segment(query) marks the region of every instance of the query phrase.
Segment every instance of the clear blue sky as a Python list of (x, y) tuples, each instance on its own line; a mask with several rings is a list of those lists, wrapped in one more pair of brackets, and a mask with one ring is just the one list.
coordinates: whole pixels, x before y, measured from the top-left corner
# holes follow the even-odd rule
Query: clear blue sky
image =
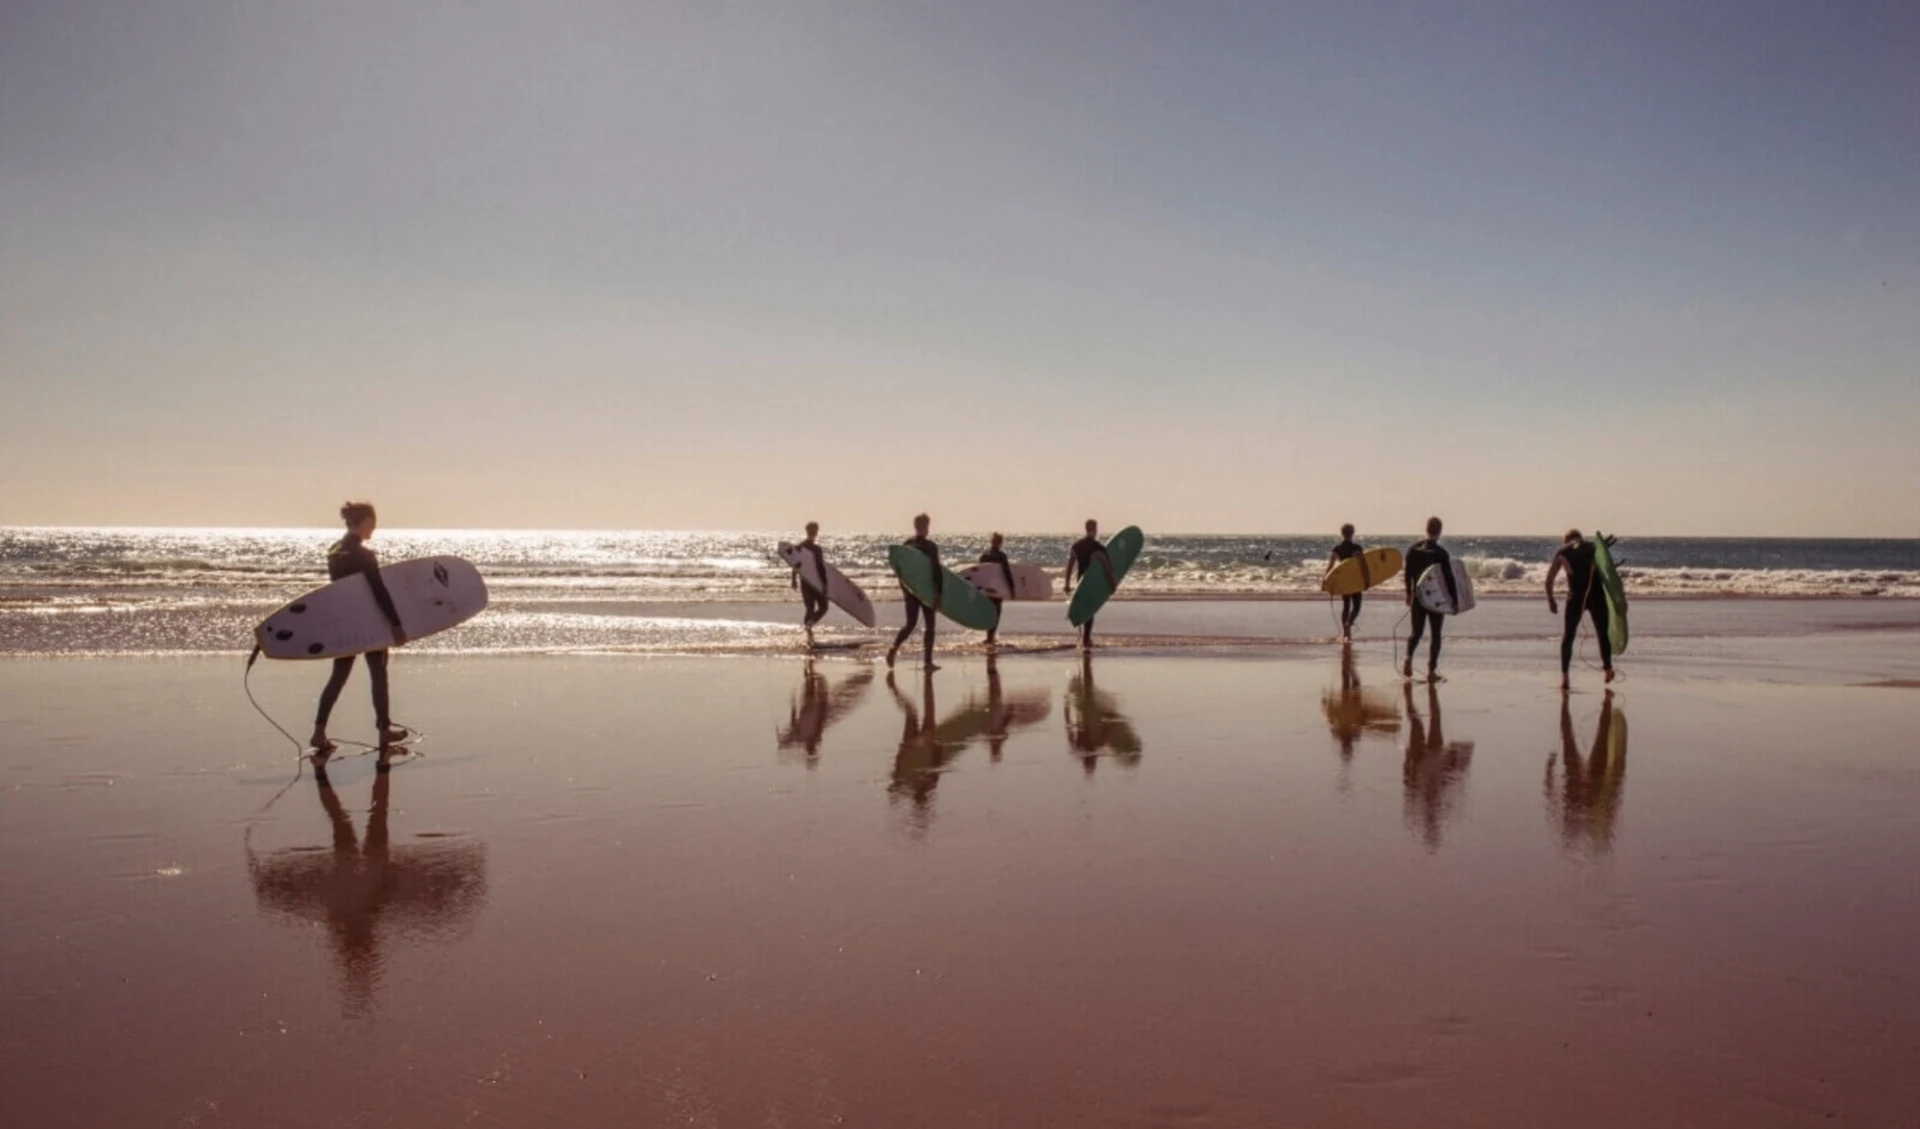
[(834, 3), (8, 2), (0, 13), (0, 523), (322, 524), (346, 495), (374, 497), (388, 525), (757, 528), (896, 528), (924, 507), (942, 528), (1069, 529), (1087, 515), (1171, 531), (1409, 528), (1436, 510), (1459, 532), (1552, 532), (1571, 523), (1641, 533), (1916, 535), (1920, 522), (1920, 3), (1889, 3)]

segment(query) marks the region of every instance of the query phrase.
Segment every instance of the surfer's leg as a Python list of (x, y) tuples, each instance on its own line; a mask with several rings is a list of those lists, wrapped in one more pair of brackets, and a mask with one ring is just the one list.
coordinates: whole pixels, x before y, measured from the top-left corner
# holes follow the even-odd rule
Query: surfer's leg
[(1603, 668), (1611, 680), (1613, 667), (1610, 634), (1610, 613), (1604, 599), (1594, 599), (1589, 607), (1588, 612), (1594, 627), (1602, 659)]
[(1561, 662), (1564, 687), (1570, 678), (1570, 667), (1575, 648), (1578, 629), (1583, 610), (1569, 598), (1565, 611), (1563, 636), (1561, 646)]
[(321, 694), (316, 714), (313, 745), (321, 749), (330, 748), (325, 732), (330, 715), (345, 684), (350, 676), (356, 656), (344, 656), (334, 660), (331, 675)]
[(888, 665), (892, 666), (899, 649), (912, 634), (918, 622), (921, 604), (913, 595), (903, 589), (903, 593), (906, 616), (905, 624), (895, 637), (887, 653), (886, 660)]
[(930, 671), (936, 668), (933, 662), (933, 654), (935, 643), (936, 616), (932, 610), (925, 608), (923, 634), (923, 665), (926, 670)]
[(1442, 647), (1443, 627), (1446, 616), (1441, 615), (1433, 615), (1432, 630), (1429, 648), (1429, 676), (1435, 675), (1437, 669), (1437, 665)]
[(376, 717), (376, 729), (384, 736), (391, 728), (389, 687), (387, 670), (388, 666), (388, 652), (384, 650), (366, 652), (366, 659), (372, 685), (372, 702)]
[(994, 626), (989, 629), (986, 636), (986, 644), (990, 647), (996, 644), (997, 630), (1003, 610), (1003, 601), (996, 598), (990, 598), (995, 608)]
[(1406, 646), (1406, 655), (1402, 673), (1407, 677), (1411, 677), (1413, 660), (1426, 629), (1429, 613), (1425, 607), (1416, 601), (1411, 607), (1411, 630)]
[(1092, 637), (1094, 620), (1090, 618), (1082, 625), (1081, 640), (1081, 647), (1084, 649), (1092, 649)]

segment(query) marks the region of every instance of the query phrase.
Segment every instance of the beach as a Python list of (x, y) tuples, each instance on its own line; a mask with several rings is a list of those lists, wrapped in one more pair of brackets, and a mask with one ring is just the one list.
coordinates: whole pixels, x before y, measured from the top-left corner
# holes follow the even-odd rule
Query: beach
[[(906, 662), (890, 678), (872, 653), (399, 655), (394, 712), (425, 735), (383, 775), (371, 756), (336, 756), (322, 785), (245, 701), (239, 655), (0, 659), (0, 848), (5, 854), (5, 1121), (10, 1124), (581, 1125), (1911, 1125), (1919, 1114), (1919, 896), (1908, 869), (1920, 850), (1920, 769), (1912, 760), (1914, 630), (1854, 626), (1791, 635), (1730, 633), (1683, 662), (1685, 632), (1653, 633), (1609, 701), (1584, 665), (1563, 711), (1548, 640), (1462, 639), (1443, 657), (1444, 685), (1402, 685), (1388, 639), (1337, 646), (1118, 646), (1087, 661), (1042, 641), (998, 658), (954, 651), (930, 683)], [(250, 681), (263, 709), (300, 733), (325, 667), (269, 662)], [(335, 735), (368, 736), (364, 671), (342, 697)]]

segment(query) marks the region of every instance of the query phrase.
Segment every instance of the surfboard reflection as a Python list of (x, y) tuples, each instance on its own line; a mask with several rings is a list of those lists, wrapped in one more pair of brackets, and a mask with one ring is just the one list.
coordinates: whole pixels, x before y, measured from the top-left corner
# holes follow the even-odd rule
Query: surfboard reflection
[(1143, 744), (1132, 723), (1121, 710), (1117, 698), (1109, 692), (1100, 690), (1095, 685), (1092, 654), (1083, 652), (1080, 672), (1070, 677), (1064, 704), (1066, 734), (1070, 751), (1082, 760), (1086, 773), (1092, 775), (1100, 757), (1109, 755), (1125, 768), (1137, 766), (1143, 754)]
[(1428, 717), (1423, 717), (1416, 706), (1412, 682), (1404, 685), (1404, 704), (1410, 724), (1405, 748), (1403, 818), (1409, 828), (1419, 835), (1431, 853), (1441, 847), (1444, 825), (1458, 815), (1458, 800), (1475, 749), (1472, 741), (1448, 741), (1444, 732), (1441, 704), (1437, 684), (1429, 682), (1426, 687)]
[(1568, 698), (1562, 694), (1560, 717), (1561, 747), (1547, 761), (1544, 785), (1546, 799), (1556, 816), (1563, 844), (1570, 849), (1584, 847), (1597, 857), (1610, 854), (1622, 804), (1627, 752), (1627, 721), (1625, 713), (1615, 708), (1611, 691), (1604, 697), (1589, 752), (1583, 757), (1579, 748)]
[(809, 658), (804, 665), (801, 685), (791, 697), (789, 722), (784, 730), (777, 733), (777, 748), (781, 750), (802, 749), (809, 769), (817, 766), (821, 742), (827, 728), (854, 710), (872, 687), (874, 673), (871, 667), (861, 666), (835, 684), (816, 669), (815, 662)]
[(442, 940), (472, 922), (487, 895), (485, 848), (480, 844), (446, 839), (393, 846), (388, 826), (391, 775), (384, 772), (375, 778), (365, 837), (357, 837), (352, 819), (324, 772), (316, 774), (318, 796), (332, 826), (332, 845), (278, 850), (261, 857), (249, 850), (248, 870), (261, 909), (325, 928), (341, 980), (342, 1010), (350, 1018), (368, 1015), (388, 962), (382, 948), (393, 942), (420, 943)]
[(1362, 685), (1353, 648), (1345, 646), (1342, 650), (1339, 684), (1323, 691), (1322, 705), (1330, 731), (1336, 743), (1343, 766), (1340, 787), (1343, 792), (1350, 786), (1344, 769), (1352, 760), (1356, 746), (1365, 734), (1392, 735), (1401, 731), (1401, 717), (1398, 703), (1388, 694), (1365, 689)]

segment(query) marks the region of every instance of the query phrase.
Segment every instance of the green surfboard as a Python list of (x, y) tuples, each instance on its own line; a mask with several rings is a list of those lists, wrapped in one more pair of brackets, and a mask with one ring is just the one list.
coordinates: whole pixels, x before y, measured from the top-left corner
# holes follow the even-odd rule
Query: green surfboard
[(1069, 622), (1078, 628), (1092, 618), (1113, 594), (1114, 588), (1123, 579), (1144, 546), (1144, 535), (1138, 527), (1129, 526), (1116, 534), (1106, 544), (1107, 555), (1112, 565), (1115, 586), (1108, 585), (1105, 571), (1097, 560), (1080, 580), (1069, 607)]
[[(997, 623), (998, 611), (989, 598), (950, 569), (942, 567), (943, 595), (939, 612), (963, 626), (980, 631), (991, 630)], [(934, 605), (934, 586), (932, 561), (924, 554), (906, 545), (895, 545), (889, 548), (889, 562), (896, 575), (908, 590), (928, 606)]]
[(1623, 581), (1613, 561), (1604, 536), (1596, 529), (1595, 534), (1595, 569), (1604, 593), (1609, 615), (1609, 640), (1612, 652), (1616, 656), (1624, 653), (1628, 647), (1629, 635), (1627, 612), (1628, 607)]

